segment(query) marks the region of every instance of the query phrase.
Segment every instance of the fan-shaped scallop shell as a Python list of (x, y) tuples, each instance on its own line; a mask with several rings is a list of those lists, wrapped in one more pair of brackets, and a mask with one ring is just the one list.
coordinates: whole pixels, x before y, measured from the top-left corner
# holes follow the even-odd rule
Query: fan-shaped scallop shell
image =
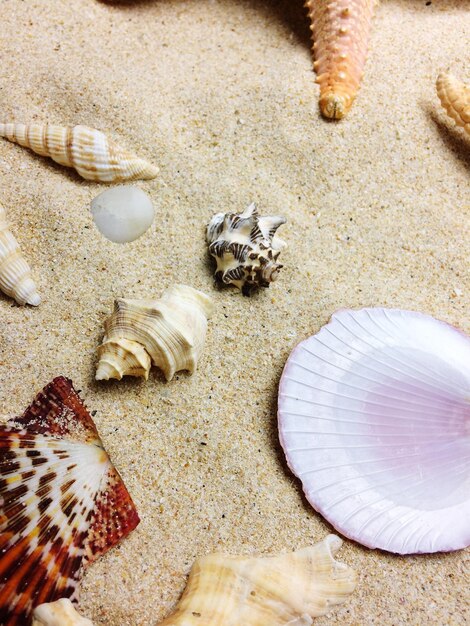
[(278, 228), (286, 222), (286, 218), (274, 216), (259, 217), (256, 205), (252, 203), (243, 213), (219, 213), (214, 216), (207, 227), (207, 241), (209, 245), (209, 253), (216, 261), (217, 265), (215, 275), (216, 280), (223, 284), (232, 284), (241, 289), (245, 295), (249, 295), (252, 289), (259, 287), (268, 287), (272, 281), (276, 280), (282, 266), (277, 262), (280, 252), (286, 245), (276, 234)]
[(188, 286), (176, 285), (166, 290), (159, 300), (146, 300), (116, 299), (113, 313), (105, 322), (105, 335), (98, 349), (99, 361), (96, 374), (96, 380), (120, 379), (126, 375), (148, 377), (152, 363), (162, 370), (167, 380), (171, 380), (177, 371), (184, 370), (194, 373), (204, 345), (207, 328), (207, 320), (213, 312), (213, 301), (203, 293)]
[(73, 168), (85, 179), (98, 182), (111, 183), (141, 179), (147, 179), (156, 178), (159, 169), (122, 148), (106, 137), (103, 132), (81, 125), (70, 127), (46, 124), (31, 124), (5, 123), (0, 125), (0, 137), (4, 137), (13, 142), (31, 149), (38, 154), (52, 158), (56, 162), (62, 165)]
[(290, 468), (300, 478), (308, 500), (339, 532), (367, 546), (404, 554), (455, 550), (470, 545), (470, 338), (452, 327), (429, 316), (411, 312), (378, 308), (338, 312), (320, 332), (299, 344), (289, 357), (281, 379), (279, 391), (279, 423), (280, 437)]
[(77, 600), (79, 581), (84, 567), (116, 544), (137, 526), (139, 519), (133, 503), (119, 475), (109, 459), (93, 422), (69, 380), (61, 377), (49, 384), (21, 417), (0, 426), (0, 622), (3, 626), (28, 626), (35, 606), (62, 598)]
[(10, 230), (7, 220), (5, 211), (0, 204), (0, 289), (7, 295), (14, 298), (18, 304), (22, 305), (29, 304), (35, 306), (40, 304), (40, 298), (31, 275), (31, 270), (20, 249), (18, 242)]
[(436, 84), (437, 92), (442, 105), (448, 114), (455, 122), (458, 126), (463, 127), (466, 133), (470, 134), (470, 86), (466, 85), (450, 74), (439, 74)]
[(313, 623), (312, 618), (323, 615), (331, 610), (333, 606), (343, 603), (355, 589), (356, 575), (354, 570), (335, 560), (334, 556), (342, 545), (342, 541), (335, 535), (328, 535), (324, 540), (311, 547), (302, 549), (292, 553), (271, 557), (233, 557), (221, 554), (214, 554), (198, 559), (193, 566), (186, 589), (173, 615), (162, 622), (160, 626), (283, 626), (288, 624), (308, 626)]

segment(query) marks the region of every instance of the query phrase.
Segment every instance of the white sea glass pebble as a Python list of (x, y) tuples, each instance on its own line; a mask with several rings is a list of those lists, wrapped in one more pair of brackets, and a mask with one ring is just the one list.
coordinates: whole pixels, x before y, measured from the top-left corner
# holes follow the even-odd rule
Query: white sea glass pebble
[(124, 185), (114, 187), (106, 190), (93, 199), (91, 205), (91, 210), (95, 224), (103, 236), (114, 243), (125, 243), (134, 241), (146, 232), (150, 227), (154, 218), (154, 208), (150, 197), (138, 187)]

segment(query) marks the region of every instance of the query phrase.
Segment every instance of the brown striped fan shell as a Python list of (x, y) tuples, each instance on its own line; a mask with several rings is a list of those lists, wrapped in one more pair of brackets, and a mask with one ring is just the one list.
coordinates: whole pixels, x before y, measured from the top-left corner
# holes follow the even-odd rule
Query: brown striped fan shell
[(0, 625), (5, 626), (25, 626), (30, 625), (34, 606), (68, 597), (73, 602), (77, 600), (79, 583), (84, 566), (98, 558), (131, 532), (140, 521), (129, 493), (104, 448), (93, 421), (69, 380), (60, 376), (47, 386), (37, 397), (22, 417), (11, 420), (0, 428)]
[(270, 283), (276, 280), (282, 265), (277, 262), (280, 252), (286, 245), (276, 234), (278, 228), (286, 222), (286, 218), (274, 216), (259, 217), (256, 205), (252, 203), (243, 213), (219, 213), (214, 216), (207, 227), (207, 241), (209, 245), (209, 253), (216, 261), (217, 265), (215, 275), (217, 281), (222, 284), (232, 284), (239, 288), (245, 295), (249, 295), (253, 289), (260, 287), (269, 287)]
[(127, 151), (108, 139), (106, 135), (100, 131), (81, 125), (70, 127), (46, 124), (31, 124), (5, 123), (0, 125), (0, 136), (20, 145), (32, 149), (35, 153), (52, 158), (56, 162), (65, 166), (74, 168), (78, 174), (87, 180), (106, 183), (112, 183), (142, 179), (151, 179), (157, 176), (159, 169), (155, 166)]

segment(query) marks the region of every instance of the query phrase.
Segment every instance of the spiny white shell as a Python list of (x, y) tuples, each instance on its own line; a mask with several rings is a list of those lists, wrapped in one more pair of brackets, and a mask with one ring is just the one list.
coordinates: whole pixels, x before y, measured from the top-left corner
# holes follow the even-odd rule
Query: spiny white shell
[(147, 379), (151, 364), (161, 368), (167, 380), (171, 380), (177, 371), (184, 370), (194, 373), (204, 345), (207, 328), (207, 320), (213, 312), (213, 301), (203, 293), (185, 285), (176, 285), (167, 289), (159, 300), (116, 299), (113, 313), (105, 322), (105, 333), (102, 344), (98, 348), (99, 361), (96, 374), (96, 380), (121, 379), (124, 375), (141, 376)]
[(402, 554), (457, 550), (470, 545), (470, 339), (456, 329), (429, 316), (411, 312), (378, 308), (338, 312), (320, 332), (299, 344), (288, 358), (279, 387), (279, 425), (280, 437), (290, 468), (300, 478), (308, 500), (339, 532), (367, 546)]
[(18, 304), (22, 305), (29, 304), (35, 306), (40, 305), (40, 297), (37, 291), (36, 286), (32, 278), (30, 268), (23, 255), (16, 239), (9, 229), (5, 211), (0, 204), (0, 289), (7, 295), (14, 298)]
[(34, 609), (32, 626), (93, 626), (91, 620), (82, 617), (75, 609), (72, 603), (69, 599), (63, 598), (53, 602), (40, 605)]
[(232, 284), (239, 288), (245, 295), (249, 295), (252, 290), (259, 287), (266, 287), (277, 278), (282, 265), (277, 262), (280, 252), (287, 244), (276, 235), (278, 228), (286, 222), (286, 218), (275, 216), (259, 216), (256, 204), (252, 202), (243, 213), (219, 213), (213, 216), (207, 227), (206, 236), (209, 247), (209, 253), (215, 260), (217, 265), (215, 275), (216, 280), (224, 284)]
[(52, 158), (55, 162), (68, 167), (72, 167), (85, 179), (99, 182), (112, 183), (140, 179), (150, 179), (156, 177), (159, 169), (122, 148), (107, 138), (105, 134), (100, 131), (81, 125), (72, 127), (44, 124), (27, 124), (7, 123), (0, 125), (0, 137), (4, 137), (13, 142), (31, 149), (38, 154)]
[(103, 236), (115, 243), (124, 243), (134, 241), (146, 232), (150, 227), (154, 218), (154, 209), (150, 197), (138, 187), (126, 185), (128, 186), (117, 186), (106, 190), (93, 199), (91, 206), (91, 210), (95, 224)]

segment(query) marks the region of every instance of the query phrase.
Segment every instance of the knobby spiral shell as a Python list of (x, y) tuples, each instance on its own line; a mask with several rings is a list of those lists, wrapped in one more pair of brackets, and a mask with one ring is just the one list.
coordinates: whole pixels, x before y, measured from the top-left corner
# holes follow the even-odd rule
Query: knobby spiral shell
[(287, 221), (284, 217), (272, 216), (259, 216), (256, 204), (252, 203), (243, 213), (218, 213), (209, 222), (206, 235), (209, 246), (209, 253), (215, 260), (217, 265), (215, 275), (216, 280), (223, 284), (232, 284), (240, 289), (244, 295), (249, 295), (253, 289), (260, 287), (269, 287), (270, 283), (277, 279), (282, 265), (277, 262), (280, 252), (287, 245), (276, 235), (277, 229)]

